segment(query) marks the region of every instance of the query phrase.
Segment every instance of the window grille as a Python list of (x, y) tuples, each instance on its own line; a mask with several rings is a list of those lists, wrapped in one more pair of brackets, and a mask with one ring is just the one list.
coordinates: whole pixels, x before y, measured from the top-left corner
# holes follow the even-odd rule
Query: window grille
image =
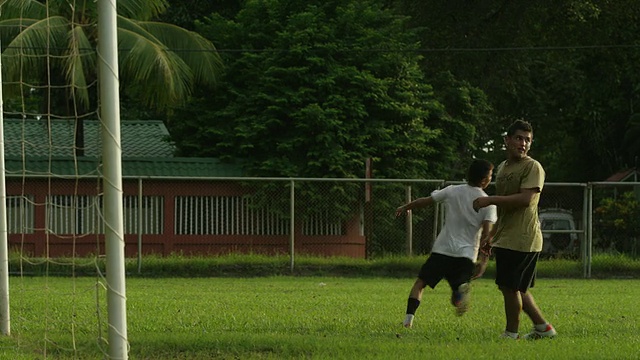
[(207, 197), (197, 196), (178, 196), (175, 200), (175, 217), (174, 221), (176, 234), (205, 235), (285, 235), (289, 233), (289, 220), (278, 214), (267, 207), (256, 207), (252, 205), (250, 198), (235, 196), (211, 196)]
[(7, 196), (6, 207), (7, 205), (7, 231), (11, 234), (30, 234), (34, 232), (34, 208), (33, 196), (29, 195), (25, 195), (23, 196)]

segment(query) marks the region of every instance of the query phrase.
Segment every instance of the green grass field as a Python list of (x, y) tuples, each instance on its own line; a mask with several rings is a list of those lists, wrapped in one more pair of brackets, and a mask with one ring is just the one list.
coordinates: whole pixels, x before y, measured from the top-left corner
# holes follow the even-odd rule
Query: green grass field
[[(490, 278), (475, 281), (472, 292), (472, 308), (462, 317), (457, 317), (448, 302), (449, 288), (444, 282), (435, 290), (427, 289), (413, 328), (409, 331), (401, 327), (408, 291), (414, 279), (279, 276), (255, 278), (167, 278), (151, 279), (135, 278), (127, 280), (127, 320), (131, 359), (397, 359), (402, 358), (455, 359), (637, 359), (640, 355), (639, 313), (640, 280), (598, 280), (540, 279), (534, 291), (539, 304), (560, 335), (556, 339), (535, 341), (509, 341), (497, 338), (504, 326), (501, 296)], [(1, 359), (105, 359), (106, 318), (105, 289), (91, 278), (34, 277), (11, 277), (11, 336), (0, 338)], [(530, 323), (526, 317), (522, 320), (521, 334), (529, 330)]]

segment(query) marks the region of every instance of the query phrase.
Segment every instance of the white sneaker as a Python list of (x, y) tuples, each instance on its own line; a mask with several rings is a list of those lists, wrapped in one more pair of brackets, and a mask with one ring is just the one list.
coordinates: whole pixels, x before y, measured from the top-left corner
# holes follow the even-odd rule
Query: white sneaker
[(463, 283), (458, 287), (457, 291), (454, 292), (452, 296), (453, 304), (456, 308), (456, 315), (461, 316), (468, 310), (469, 304), (469, 299), (470, 283)]
[(505, 332), (504, 332), (498, 337), (501, 339), (515, 340), (519, 340), (520, 338), (518, 334), (515, 338)]
[(413, 320), (414, 320), (414, 316), (415, 315), (407, 314), (405, 319), (403, 322), (403, 326), (406, 328), (412, 328)]
[(551, 324), (547, 324), (547, 328), (543, 331), (539, 331), (534, 327), (532, 331), (524, 336), (524, 339), (529, 340), (535, 340), (545, 338), (554, 338), (557, 334), (556, 330), (555, 330)]

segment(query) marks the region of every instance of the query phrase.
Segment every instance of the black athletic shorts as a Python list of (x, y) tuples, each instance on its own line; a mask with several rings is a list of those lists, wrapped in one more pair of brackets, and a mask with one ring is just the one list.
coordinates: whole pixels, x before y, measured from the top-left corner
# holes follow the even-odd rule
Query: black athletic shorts
[(471, 259), (464, 257), (453, 257), (436, 253), (432, 253), (420, 269), (418, 276), (427, 286), (434, 288), (444, 278), (447, 280), (452, 290), (457, 289), (459, 285), (470, 281), (474, 269), (474, 265)]
[(537, 261), (540, 254), (539, 252), (523, 252), (500, 248), (493, 248), (493, 252), (496, 260), (496, 278), (495, 283), (500, 287), (519, 291), (524, 293), (530, 288), (534, 287), (536, 272)]

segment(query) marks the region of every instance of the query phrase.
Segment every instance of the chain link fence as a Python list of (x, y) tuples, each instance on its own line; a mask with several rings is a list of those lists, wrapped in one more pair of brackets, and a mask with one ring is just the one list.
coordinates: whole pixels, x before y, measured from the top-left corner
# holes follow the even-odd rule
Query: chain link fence
[[(433, 190), (455, 183), (442, 180), (379, 179), (241, 178), (186, 179), (176, 178), (136, 178), (124, 180), (125, 254), (129, 257), (154, 254), (214, 255), (236, 253), (278, 254), (290, 256), (293, 268), (296, 255), (327, 256), (379, 259), (391, 256), (424, 256), (429, 253), (444, 220), (443, 204), (413, 211), (402, 217), (395, 218), (395, 208), (419, 197), (429, 196)], [(629, 262), (638, 262), (640, 255), (640, 183), (547, 183), (541, 195), (539, 210), (544, 239), (543, 260), (556, 261), (578, 268), (583, 277), (598, 276), (593, 263), (601, 263), (610, 268)], [(9, 179), (7, 198), (9, 244), (38, 257), (45, 249), (48, 256), (84, 255), (104, 251), (100, 184), (94, 179), (69, 181), (36, 179), (31, 186)], [(485, 189), (489, 195), (494, 193), (494, 185)]]

